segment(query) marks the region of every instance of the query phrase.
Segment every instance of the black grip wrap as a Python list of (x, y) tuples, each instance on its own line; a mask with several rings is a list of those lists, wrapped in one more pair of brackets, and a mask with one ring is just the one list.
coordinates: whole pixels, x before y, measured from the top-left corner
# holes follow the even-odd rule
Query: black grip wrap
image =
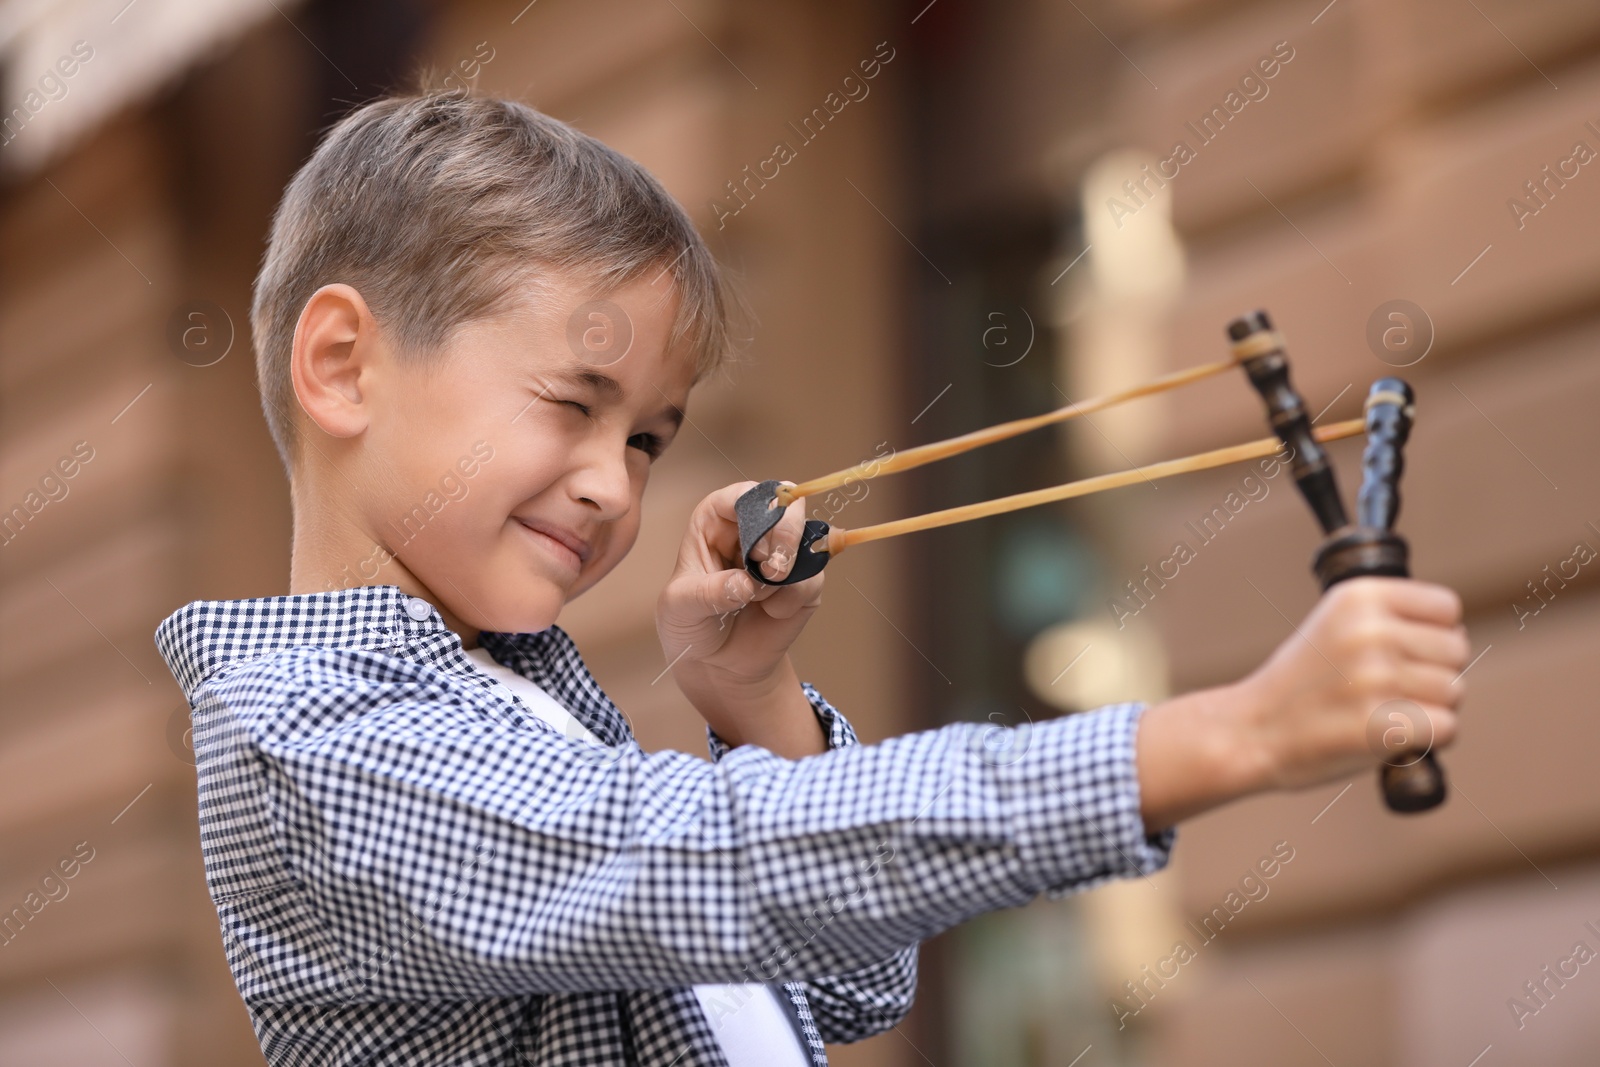
[(782, 519), (785, 509), (771, 506), (780, 484), (779, 480), (766, 480), (753, 487), (738, 498), (735, 507), (740, 536), (740, 556), (747, 573), (763, 584), (780, 586), (796, 583), (820, 573), (830, 558), (826, 551), (813, 551), (811, 546), (820, 541), (825, 543), (831, 528), (825, 521), (807, 519), (800, 539), (797, 556), (788, 574), (781, 580), (770, 580), (761, 573), (760, 563), (749, 556), (757, 543)]
[(1363, 454), (1363, 481), (1358, 494), (1357, 511), (1359, 525), (1386, 530), (1393, 528), (1400, 506), (1399, 481), (1404, 469), (1403, 448), (1408, 439), (1414, 413), (1414, 395), (1409, 384), (1398, 378), (1384, 378), (1372, 385), (1366, 405), (1367, 446)]

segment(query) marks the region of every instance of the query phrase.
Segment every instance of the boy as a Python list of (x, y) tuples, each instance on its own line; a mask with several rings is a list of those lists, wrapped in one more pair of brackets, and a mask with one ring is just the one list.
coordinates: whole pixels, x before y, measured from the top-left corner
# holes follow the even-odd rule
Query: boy
[[(514, 102), (430, 93), (379, 99), (338, 122), (290, 184), (276, 215), (251, 309), (264, 411), (289, 474), (295, 519), (290, 596), (190, 603), (159, 624), (156, 643), (193, 706), (204, 862), (230, 965), (271, 1064), (826, 1064), (823, 1042), (851, 1042), (892, 1027), (912, 1004), (919, 941), (976, 914), (1163, 868), (1180, 819), (1256, 791), (1311, 785), (1370, 768), (1367, 716), (1390, 698), (1419, 704), (1438, 744), (1451, 740), (1467, 648), (1455, 594), (1420, 582), (1368, 578), (1339, 585), (1261, 668), (1242, 681), (1149, 706), (1121, 704), (1004, 733), (969, 722), (861, 746), (843, 715), (796, 675), (786, 651), (819, 603), (824, 575), (786, 587), (758, 586), (739, 566), (733, 502), (752, 482), (721, 488), (698, 506), (656, 613), (673, 679), (706, 720), (712, 764), (677, 752), (643, 753), (556, 620), (562, 606), (609, 573), (634, 543), (649, 466), (678, 432), (692, 385), (714, 369), (726, 346), (717, 267), (683, 212), (642, 168), (565, 125)], [(757, 551), (770, 577), (787, 574), (805, 511), (799, 501)]]

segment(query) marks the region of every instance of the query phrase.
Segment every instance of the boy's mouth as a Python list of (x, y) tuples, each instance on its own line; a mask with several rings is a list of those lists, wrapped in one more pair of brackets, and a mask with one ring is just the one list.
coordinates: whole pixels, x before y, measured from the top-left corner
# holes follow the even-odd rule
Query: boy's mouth
[(592, 545), (573, 531), (553, 523), (538, 519), (528, 519), (512, 516), (519, 524), (554, 553), (563, 557), (575, 571), (592, 555)]

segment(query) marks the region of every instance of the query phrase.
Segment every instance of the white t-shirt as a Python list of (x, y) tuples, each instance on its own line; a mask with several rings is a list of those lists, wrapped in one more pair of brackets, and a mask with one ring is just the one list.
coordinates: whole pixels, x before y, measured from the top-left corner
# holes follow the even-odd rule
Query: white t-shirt
[[(701, 984), (693, 987), (730, 1067), (809, 1067), (810, 1060), (772, 986), (759, 983), (740, 984)], [(521, 700), (532, 712), (567, 736), (602, 745), (601, 741), (560, 704), (536, 684), (495, 661), (488, 651), (480, 647), (466, 650), (469, 660)]]

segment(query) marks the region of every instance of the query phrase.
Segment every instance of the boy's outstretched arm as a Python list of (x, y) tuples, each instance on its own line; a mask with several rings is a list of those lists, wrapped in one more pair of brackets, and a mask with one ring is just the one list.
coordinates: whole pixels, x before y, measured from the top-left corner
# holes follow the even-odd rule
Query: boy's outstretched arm
[[(1427, 736), (1416, 740), (1417, 747), (1449, 745), (1456, 730), (1456, 709), (1464, 693), (1459, 677), (1469, 655), (1460, 598), (1446, 587), (1408, 579), (1361, 577), (1336, 585), (1261, 667), (1237, 683), (1182, 695), (1146, 709), (1139, 724), (1136, 754), (1142, 817), (1152, 835), (1194, 815), (1255, 792), (1315, 785), (1377, 764), (1368, 729), (1376, 712), (1392, 701), (1407, 701), (1428, 722)], [(756, 482), (745, 481), (712, 493), (696, 508), (672, 578), (658, 601), (657, 628), (677, 682), (714, 731), (730, 745), (752, 743), (792, 758), (823, 750), (786, 652), (820, 602), (824, 573), (787, 587), (761, 586), (740, 568), (734, 501)], [(774, 580), (789, 572), (803, 524), (805, 500), (801, 497), (752, 552)]]
[[(241, 991), (251, 1004), (301, 1007), (688, 986), (700, 982), (828, 982), (877, 970), (892, 1015), (897, 981), (881, 967), (928, 937), (979, 914), (1158, 870), (1168, 861), (1173, 834), (1147, 835), (1141, 822), (1134, 756), (1139, 705), (1119, 705), (1034, 725), (1024, 746), (994, 748), (987, 724), (961, 723), (794, 761), (746, 744), (712, 764), (680, 752), (644, 753), (633, 741), (601, 746), (532, 724), (434, 666), (377, 650), (307, 647), (245, 662), (203, 685), (194, 698), (208, 880)], [(546, 655), (579, 665), (569, 639), (554, 631)], [(834, 733), (836, 711), (818, 697), (812, 721)]]

